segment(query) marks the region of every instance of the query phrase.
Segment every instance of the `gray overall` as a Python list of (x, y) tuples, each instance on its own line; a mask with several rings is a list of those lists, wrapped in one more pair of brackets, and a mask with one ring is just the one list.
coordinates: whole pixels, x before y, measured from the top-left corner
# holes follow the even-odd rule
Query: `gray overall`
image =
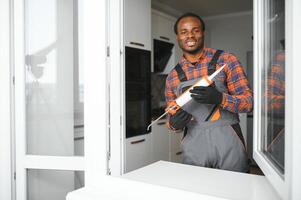
[[(193, 115), (193, 119), (187, 126), (187, 133), (181, 142), (183, 154), (183, 163), (193, 165), (214, 168), (234, 171), (243, 172), (249, 172), (248, 159), (240, 128), (238, 115), (223, 109), (218, 105), (201, 104), (192, 100), (181, 108)], [(192, 80), (190, 81), (181, 81), (177, 90), (179, 95), (189, 86), (193, 85), (198, 80)], [(227, 89), (217, 76), (214, 79), (215, 86), (218, 91), (227, 93)], [(214, 121), (210, 120), (210, 115), (218, 109), (220, 112), (220, 118)]]

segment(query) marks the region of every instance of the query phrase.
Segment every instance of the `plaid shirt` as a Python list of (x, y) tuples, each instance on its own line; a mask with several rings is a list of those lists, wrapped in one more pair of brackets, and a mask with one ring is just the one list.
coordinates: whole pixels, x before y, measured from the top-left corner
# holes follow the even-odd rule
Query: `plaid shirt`
[(275, 63), (273, 63), (268, 76), (268, 85), (266, 93), (267, 98), (268, 102), (268, 108), (269, 110), (280, 111), (284, 112), (285, 96), (285, 52), (281, 52), (276, 55), (276, 58), (274, 62)]
[[(224, 52), (220, 56), (217, 63), (217, 68), (221, 67), (222, 65), (226, 64), (225, 68), (220, 73), (220, 78), (227, 88), (228, 92), (223, 93), (223, 99), (221, 105), (222, 108), (235, 113), (251, 112), (253, 107), (253, 94), (249, 86), (249, 84), (245, 74), (243, 68), (238, 60), (234, 55)], [(183, 57), (181, 59), (179, 63), (185, 73), (188, 80), (193, 80), (204, 76), (208, 74), (207, 69), (208, 65), (212, 58), (216, 50), (211, 48), (204, 48), (199, 60), (195, 65), (191, 63)], [(167, 105), (169, 105), (169, 103), (177, 98), (176, 93), (177, 86), (180, 82), (177, 73), (174, 68), (169, 74), (166, 80), (166, 86), (165, 93)]]

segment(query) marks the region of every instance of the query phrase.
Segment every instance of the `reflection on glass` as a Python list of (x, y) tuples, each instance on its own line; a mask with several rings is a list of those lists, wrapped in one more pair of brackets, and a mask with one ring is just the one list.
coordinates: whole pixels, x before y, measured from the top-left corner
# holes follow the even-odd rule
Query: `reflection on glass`
[(78, 141), (83, 138), (84, 127), (83, 120), (83, 78), (79, 73), (83, 71), (78, 61), (77, 6), (73, 0), (48, 0), (44, 1), (34, 0), (25, 0), (25, 33), (26, 94), (26, 122), (27, 154), (65, 156), (71, 156), (78, 152), (82, 155), (83, 143)]
[(27, 171), (27, 200), (65, 200), (67, 193), (85, 186), (84, 172), (80, 171), (74, 171), (52, 170), (41, 170), (31, 169)]
[(285, 46), (284, 5), (284, 0), (266, 0), (264, 28), (264, 34), (265, 42), (264, 47), (265, 53), (264, 60), (264, 68), (262, 69), (263, 79), (262, 86), (263, 96), (262, 103), (263, 107), (262, 114), (263, 133), (262, 144), (262, 150), (280, 173), (284, 174), (284, 152), (285, 130)]

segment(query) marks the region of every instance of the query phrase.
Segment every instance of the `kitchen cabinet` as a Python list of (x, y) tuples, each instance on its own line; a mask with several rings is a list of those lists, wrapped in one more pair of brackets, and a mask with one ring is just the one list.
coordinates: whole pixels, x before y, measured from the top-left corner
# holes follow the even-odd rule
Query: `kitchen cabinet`
[(141, 135), (129, 138), (126, 139), (125, 158), (125, 172), (128, 172), (145, 166), (151, 163), (152, 161), (152, 155), (151, 151), (152, 147), (152, 141), (151, 134), (144, 134), (146, 135)]
[(183, 136), (183, 131), (174, 132), (170, 131), (170, 151), (169, 149), (170, 155), (170, 160), (171, 162), (182, 163), (182, 154), (181, 143)]
[[(131, 49), (132, 54), (127, 54), (126, 61), (130, 66), (126, 66), (127, 75), (127, 86), (146, 87), (146, 82), (140, 81), (142, 80), (146, 81), (146, 78), (141, 76), (139, 68), (133, 69), (134, 64), (138, 62), (143, 61), (136, 66), (138, 67), (145, 66), (150, 66), (150, 55), (148, 59), (147, 53), (138, 52), (138, 49), (151, 51), (151, 0), (124, 0), (124, 46), (133, 48), (127, 48), (129, 53)], [(147, 165), (151, 163), (152, 159), (151, 147), (152, 141), (151, 134), (142, 134), (142, 131), (139, 136), (134, 136), (127, 133), (125, 145), (125, 173)], [(131, 98), (131, 102), (127, 101), (127, 110), (129, 111), (138, 112), (136, 108), (142, 108), (140, 107), (146, 103), (139, 98), (134, 101)], [(145, 92), (150, 93), (144, 88), (138, 90), (141, 92)], [(142, 73), (147, 76), (148, 69)], [(127, 93), (130, 94), (129, 89), (127, 87)], [(135, 116), (133, 113), (128, 116)], [(141, 95), (146, 97), (146, 94)], [(133, 75), (133, 77), (128, 76), (129, 75)], [(144, 63), (149, 61), (149, 63)]]
[(161, 160), (174, 162), (181, 163), (182, 161), (182, 157), (181, 142), (183, 135), (183, 131), (174, 132), (170, 130), (166, 127), (166, 119), (162, 119), (152, 126), (152, 158), (153, 156), (152, 162), (155, 162)]
[(169, 161), (169, 155), (170, 133), (166, 126), (166, 120), (164, 119), (157, 122), (157, 123), (152, 126), (152, 152), (153, 162), (159, 161), (160, 160)]
[[(167, 74), (172, 70), (170, 69), (174, 68), (179, 59), (181, 50), (179, 48), (177, 44), (176, 36), (173, 29), (174, 24), (176, 21), (176, 19), (170, 16), (155, 10), (152, 10), (152, 23), (151, 21), (152, 27), (152, 45), (154, 39), (174, 44), (174, 46), (172, 50), (172, 54), (162, 74)], [(154, 72), (154, 68), (152, 64), (152, 69)]]
[(125, 41), (125, 46), (127, 46), (149, 50), (151, 50), (151, 0), (125, 0), (124, 3), (124, 19)]
[(174, 33), (173, 31), (173, 27), (176, 20), (171, 17), (166, 16), (166, 15), (159, 12), (153, 10), (152, 13), (152, 37), (153, 39), (157, 39), (169, 42), (174, 43), (176, 42), (176, 38)]

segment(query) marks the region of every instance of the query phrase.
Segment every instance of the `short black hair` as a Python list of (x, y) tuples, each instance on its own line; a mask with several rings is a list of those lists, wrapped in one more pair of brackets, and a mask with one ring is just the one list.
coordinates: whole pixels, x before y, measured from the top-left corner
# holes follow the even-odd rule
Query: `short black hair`
[(183, 15), (178, 18), (174, 25), (174, 30), (175, 34), (178, 34), (178, 29), (177, 31), (179, 21), (184, 18), (187, 17), (192, 17), (197, 18), (200, 22), (202, 26), (202, 29), (204, 32), (205, 28), (205, 24), (201, 17), (196, 14), (188, 12), (188, 13), (183, 14)]

